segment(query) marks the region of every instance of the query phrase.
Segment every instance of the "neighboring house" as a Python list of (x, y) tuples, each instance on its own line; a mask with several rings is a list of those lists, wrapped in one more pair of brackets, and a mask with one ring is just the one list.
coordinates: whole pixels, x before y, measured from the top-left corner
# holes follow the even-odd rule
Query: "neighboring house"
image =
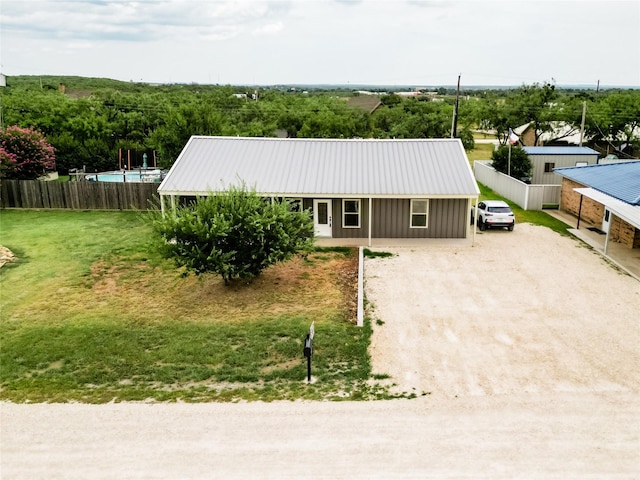
[(6, 87), (6, 76), (4, 74), (0, 73), (0, 87)]
[(163, 209), (167, 196), (174, 205), (178, 197), (205, 195), (226, 190), (230, 186), (243, 182), (262, 196), (275, 199), (287, 198), (312, 211), (316, 235), (322, 237), (363, 239), (371, 243), (371, 238), (466, 238), (471, 228), (470, 209), (479, 196), (479, 190), (460, 139), (414, 139), (406, 140), (253, 138), (192, 136), (158, 189)]
[(379, 96), (367, 95), (357, 95), (359, 96), (349, 97), (345, 99), (348, 106), (361, 109), (366, 111), (371, 114), (382, 104), (380, 100)]
[(562, 185), (562, 178), (553, 170), (560, 168), (598, 164), (599, 153), (596, 151), (587, 147), (552, 146), (532, 147), (525, 146), (523, 148), (528, 155), (532, 163), (533, 168), (532, 173), (531, 183), (535, 185)]
[(609, 242), (616, 242), (631, 248), (640, 249), (640, 161), (626, 162), (556, 169), (556, 173), (563, 177), (560, 209), (578, 217), (578, 223), (585, 222), (605, 232), (607, 236), (605, 242), (605, 254)]
[[(551, 122), (551, 131), (546, 131), (541, 133), (539, 138), (536, 141), (536, 133), (533, 123), (528, 123), (515, 128), (514, 131), (518, 136), (521, 144), (527, 146), (580, 146), (581, 137), (580, 129), (569, 123), (556, 121), (558, 122)], [(581, 140), (586, 141), (586, 137)]]

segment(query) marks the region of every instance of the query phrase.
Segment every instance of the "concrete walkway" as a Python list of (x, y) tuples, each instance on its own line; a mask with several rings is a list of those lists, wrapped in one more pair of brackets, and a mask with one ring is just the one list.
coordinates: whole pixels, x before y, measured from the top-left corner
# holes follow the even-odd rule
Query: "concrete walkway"
[(640, 249), (632, 249), (620, 244), (614, 242), (610, 242), (607, 250), (607, 254), (604, 253), (606, 235), (594, 231), (588, 230), (588, 224), (582, 223), (578, 230), (577, 217), (560, 210), (545, 210), (546, 213), (562, 221), (568, 225), (575, 227), (567, 230), (574, 236), (584, 242), (601, 255), (635, 278), (640, 282)]

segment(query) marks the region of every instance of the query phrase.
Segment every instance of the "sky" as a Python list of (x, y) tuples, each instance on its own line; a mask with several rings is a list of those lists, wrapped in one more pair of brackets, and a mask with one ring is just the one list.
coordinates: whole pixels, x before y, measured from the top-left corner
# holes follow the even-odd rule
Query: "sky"
[(71, 75), (153, 83), (187, 83), (240, 85), (323, 84), (443, 86), (455, 85), (460, 74), (462, 85), (519, 85), (549, 82), (561, 85), (640, 87), (640, 0), (617, 1), (547, 0), (474, 1), (434, 0), (143, 0), (0, 0), (0, 72), (6, 75)]

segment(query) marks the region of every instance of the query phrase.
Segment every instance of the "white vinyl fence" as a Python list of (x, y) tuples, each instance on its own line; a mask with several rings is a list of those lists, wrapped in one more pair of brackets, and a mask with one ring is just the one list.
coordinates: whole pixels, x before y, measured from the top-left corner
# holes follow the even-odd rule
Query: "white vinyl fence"
[(474, 161), (474, 173), (477, 181), (490, 188), (504, 197), (512, 201), (525, 210), (541, 210), (544, 208), (558, 208), (560, 201), (561, 185), (534, 185), (528, 184), (495, 170), (492, 166), (490, 160)]

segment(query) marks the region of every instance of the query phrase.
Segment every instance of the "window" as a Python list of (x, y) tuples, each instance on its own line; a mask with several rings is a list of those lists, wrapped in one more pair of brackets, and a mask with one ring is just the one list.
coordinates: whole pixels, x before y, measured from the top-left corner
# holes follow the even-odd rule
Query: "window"
[(303, 202), (301, 198), (289, 198), (288, 200), (289, 202), (290, 210), (296, 212), (301, 212), (303, 209)]
[(552, 173), (554, 168), (555, 168), (555, 163), (550, 162), (546, 162), (544, 166), (544, 172), (547, 173)]
[(360, 228), (360, 200), (358, 199), (356, 200), (343, 200), (343, 228)]
[(429, 201), (425, 199), (412, 199), (410, 208), (411, 212), (411, 228), (428, 228), (428, 211)]

